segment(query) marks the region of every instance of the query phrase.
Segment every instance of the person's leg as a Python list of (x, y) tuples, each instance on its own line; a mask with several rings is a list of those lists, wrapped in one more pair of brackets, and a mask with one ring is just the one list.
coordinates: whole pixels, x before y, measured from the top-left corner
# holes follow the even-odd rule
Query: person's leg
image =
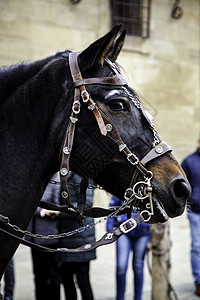
[(4, 290), (4, 297), (11, 300), (13, 299), (14, 289), (15, 281), (14, 266), (14, 262), (13, 258), (12, 258), (9, 263), (6, 269), (4, 276), (5, 285)]
[(82, 300), (92, 300), (94, 299), (92, 290), (90, 282), (89, 273), (90, 262), (83, 262), (81, 263), (76, 263), (76, 273), (78, 286), (79, 286), (82, 297)]
[(60, 300), (60, 285), (61, 281), (60, 274), (58, 266), (57, 255), (56, 253), (46, 253), (48, 261), (48, 282), (47, 281), (48, 287), (48, 299), (51, 300)]
[(192, 212), (188, 212), (188, 217), (190, 222), (191, 236), (191, 259), (192, 273), (195, 281), (195, 285), (200, 285), (200, 237), (199, 232), (196, 228), (200, 228), (200, 214), (198, 213)]
[(119, 300), (123, 300), (125, 299), (126, 279), (126, 273), (128, 265), (128, 261), (130, 252), (130, 241), (128, 237), (124, 234), (117, 240), (116, 245), (116, 276), (117, 292), (116, 299)]
[(35, 285), (35, 296), (36, 300), (46, 300), (48, 299), (47, 290), (48, 292), (47, 276), (48, 264), (48, 260), (45, 252), (38, 251), (33, 249), (31, 249), (32, 258), (33, 266), (34, 277)]
[(69, 262), (65, 262), (63, 263), (62, 263), (60, 271), (61, 273), (61, 279), (64, 286), (65, 296), (65, 300), (77, 300), (77, 294), (75, 285), (73, 275), (74, 277), (74, 263)]
[(132, 241), (133, 259), (132, 266), (134, 274), (134, 300), (141, 300), (142, 298), (143, 278), (144, 260), (147, 248), (147, 243), (149, 242), (150, 238), (150, 236), (142, 236)]

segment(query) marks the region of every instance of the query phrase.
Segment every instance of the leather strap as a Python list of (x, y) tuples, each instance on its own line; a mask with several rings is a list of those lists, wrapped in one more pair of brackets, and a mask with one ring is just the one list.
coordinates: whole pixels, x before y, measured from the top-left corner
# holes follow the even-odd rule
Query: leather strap
[[(118, 209), (121, 207), (111, 207), (107, 209), (108, 208), (94, 207), (90, 207), (92, 208), (84, 209), (83, 210), (82, 215), (94, 218), (98, 218), (107, 216), (113, 213)], [(71, 210), (65, 205), (58, 205), (44, 201), (42, 201), (44, 200), (40, 201), (39, 206), (40, 207), (45, 209), (58, 211), (69, 214), (74, 215), (74, 212)], [(117, 216), (124, 214), (128, 214), (127, 213), (130, 208), (129, 207), (125, 207), (121, 209), (120, 210), (120, 211), (116, 213), (116, 217)]]
[[(140, 214), (140, 216), (134, 219), (129, 219), (120, 225), (119, 227), (105, 233), (102, 237), (102, 238), (95, 242), (90, 244), (86, 244), (80, 247), (71, 249), (67, 248), (60, 248), (54, 249), (42, 246), (39, 245), (26, 240), (5, 230), (0, 227), (0, 231), (22, 244), (26, 246), (28, 246), (34, 249), (46, 252), (54, 252), (75, 253), (86, 252), (92, 250), (93, 250), (101, 246), (113, 243), (114, 242), (121, 236), (125, 233), (126, 233), (134, 229), (140, 223), (144, 221), (144, 219)], [(0, 221), (6, 224), (3, 220), (4, 216), (0, 215)], [(7, 223), (7, 219), (6, 217), (6, 221)]]
[[(67, 129), (63, 147), (63, 152), (61, 164), (60, 175), (60, 184), (61, 196), (64, 200), (66, 204), (69, 209), (70, 210), (78, 216), (79, 220), (80, 224), (81, 223), (81, 219), (80, 214), (76, 208), (75, 208), (70, 199), (69, 194), (67, 183), (69, 172), (69, 161), (74, 139), (75, 125), (76, 123), (70, 121)], [(72, 113), (71, 118), (75, 118), (76, 117), (74, 113)]]
[[(141, 165), (145, 165), (144, 166), (149, 162), (156, 158), (157, 158), (166, 153), (172, 151), (171, 147), (163, 141), (158, 144), (149, 152), (144, 157), (141, 161)], [(136, 168), (136, 169), (132, 177), (131, 184), (130, 182), (130, 187), (134, 186), (135, 182), (136, 183), (139, 173), (139, 168)]]
[(167, 144), (163, 141), (162, 142), (155, 146), (141, 161), (142, 164), (145, 165), (152, 160), (159, 157), (164, 154), (168, 152), (171, 152), (172, 150), (172, 148)]
[[(79, 80), (83, 80), (82, 77), (78, 64), (78, 62), (77, 58), (79, 53), (75, 52), (69, 54), (69, 64), (74, 85), (75, 86), (76, 82), (79, 82)], [(93, 110), (92, 110), (94, 115), (96, 119), (100, 130), (103, 136), (104, 134), (104, 137), (107, 133), (102, 117), (97, 106), (94, 106)], [(75, 90), (79, 96), (80, 99), (80, 90), (82, 94), (82, 98), (86, 100), (86, 97), (88, 97), (88, 106), (89, 106), (95, 103), (93, 101), (88, 94), (84, 85), (82, 84), (80, 85), (79, 83), (79, 85), (75, 87)]]
[(124, 77), (120, 74), (117, 74), (111, 77), (95, 78), (93, 78), (79, 79), (75, 81), (74, 82), (74, 87), (78, 87), (82, 85), (100, 84), (104, 85), (127, 85), (127, 83)]

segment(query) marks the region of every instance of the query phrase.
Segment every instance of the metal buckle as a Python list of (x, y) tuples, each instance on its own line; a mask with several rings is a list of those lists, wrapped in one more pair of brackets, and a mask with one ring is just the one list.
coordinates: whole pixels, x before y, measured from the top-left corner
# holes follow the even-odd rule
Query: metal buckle
[[(131, 153), (127, 155), (127, 160), (133, 165), (137, 165), (139, 163), (139, 159), (138, 158), (134, 153)], [(135, 162), (131, 161), (131, 157), (133, 157), (135, 160)]]
[[(127, 220), (121, 224), (120, 225), (119, 227), (120, 229), (123, 233), (127, 233), (134, 229), (135, 227), (136, 229), (137, 224), (135, 220), (131, 218)], [(126, 225), (129, 224), (129, 226)]]
[[(147, 210), (143, 210), (140, 214), (144, 219), (143, 223), (144, 222), (148, 222), (151, 218), (153, 214), (154, 213), (151, 213)], [(145, 219), (143, 215), (145, 212), (147, 214), (147, 218)]]
[(86, 102), (84, 103), (88, 102), (89, 98), (90, 97), (88, 92), (85, 90), (84, 89), (81, 93), (81, 95), (83, 102)]
[[(75, 114), (79, 114), (80, 113), (80, 109), (81, 105), (79, 101), (77, 100), (73, 102), (72, 110)], [(74, 107), (77, 106), (77, 109)]]

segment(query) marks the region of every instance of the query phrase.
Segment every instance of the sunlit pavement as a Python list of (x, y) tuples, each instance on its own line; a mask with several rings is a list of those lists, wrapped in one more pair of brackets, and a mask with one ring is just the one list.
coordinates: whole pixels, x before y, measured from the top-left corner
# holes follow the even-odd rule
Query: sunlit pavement
[[(186, 214), (176, 219), (170, 220), (170, 231), (172, 244), (171, 253), (171, 274), (170, 278), (172, 286), (175, 290), (179, 300), (195, 300), (200, 299), (193, 294), (193, 281), (191, 273), (189, 252), (190, 250), (190, 233)], [(104, 246), (97, 250), (97, 259), (92, 262), (90, 276), (95, 298), (97, 300), (115, 300), (115, 244), (112, 245)], [(30, 249), (24, 246), (20, 246), (14, 257), (15, 261), (16, 282), (15, 291), (15, 300), (34, 300), (34, 289)], [(143, 300), (151, 300), (151, 277), (148, 270), (147, 263), (145, 263), (145, 279), (143, 296)], [(132, 286), (133, 276), (130, 263), (130, 265), (127, 276), (127, 285), (126, 300), (132, 300)], [(105, 222), (96, 226), (96, 232), (98, 238), (105, 232)], [(63, 289), (62, 290), (61, 300), (64, 300)], [(80, 294), (78, 299), (81, 299)]]

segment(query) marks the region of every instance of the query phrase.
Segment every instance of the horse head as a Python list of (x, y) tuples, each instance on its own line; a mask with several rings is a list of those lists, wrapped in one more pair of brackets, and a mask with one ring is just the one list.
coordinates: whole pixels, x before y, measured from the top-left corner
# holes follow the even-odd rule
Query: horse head
[[(183, 213), (190, 190), (190, 186), (182, 169), (172, 154), (169, 146), (161, 141), (156, 130), (152, 117), (145, 111), (139, 98), (134, 90), (127, 85), (125, 78), (121, 75), (120, 68), (115, 62), (122, 48), (126, 32), (121, 30), (122, 25), (116, 25), (109, 33), (92, 44), (85, 50), (79, 53), (72, 54), (70, 66), (73, 80), (74, 98), (73, 107), (77, 106), (70, 119), (76, 124), (72, 150), (70, 156), (70, 169), (81, 176), (90, 177), (107, 191), (124, 200), (125, 196), (125, 203), (139, 207), (147, 222), (165, 222), (168, 217), (175, 217)], [(80, 98), (80, 92), (82, 92), (82, 104)]]
[[(42, 60), (31, 63), (24, 63), (0, 70), (0, 102), (1, 106), (0, 115), (1, 126), (0, 169), (1, 186), (0, 191), (1, 217), (6, 216), (0, 228), (0, 278), (4, 272), (7, 264), (20, 242), (8, 238), (7, 234), (1, 230), (5, 229), (16, 234), (16, 228), (21, 228), (17, 235), (22, 236), (32, 216), (42, 196), (44, 189), (52, 175), (58, 170), (60, 165), (62, 196), (67, 199), (67, 191), (66, 180), (69, 169), (83, 177), (88, 177), (92, 179), (110, 193), (124, 200), (124, 205), (138, 208), (146, 221), (151, 222), (165, 222), (169, 216), (174, 217), (183, 213), (187, 199), (190, 193), (190, 187), (182, 169), (171, 153), (171, 148), (165, 143), (160, 140), (151, 116), (145, 111), (139, 98), (134, 90), (129, 87), (116, 62), (119, 53), (122, 48), (126, 32), (121, 25), (116, 25), (110, 32), (79, 53), (62, 52)], [(8, 218), (16, 226), (7, 227)]]

